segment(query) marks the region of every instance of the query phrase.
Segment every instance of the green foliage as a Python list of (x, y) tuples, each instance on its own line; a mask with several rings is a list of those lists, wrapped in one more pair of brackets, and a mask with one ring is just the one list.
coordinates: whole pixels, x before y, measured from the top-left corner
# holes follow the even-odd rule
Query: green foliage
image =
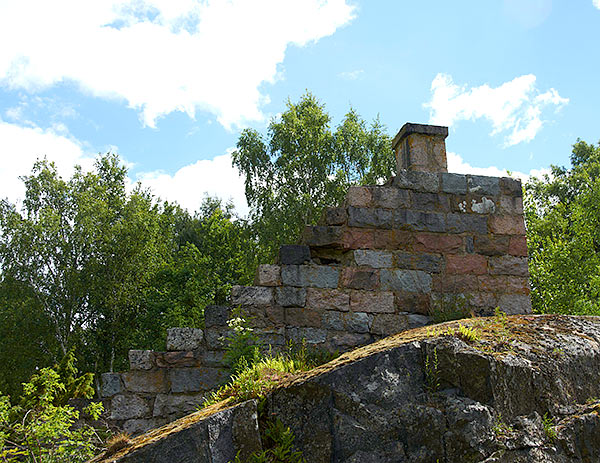
[(290, 344), (284, 352), (275, 354), (270, 351), (262, 355), (259, 349), (253, 349), (252, 358), (248, 360), (244, 358), (239, 362), (237, 372), (228, 384), (211, 393), (204, 403), (203, 407), (214, 404), (220, 401), (231, 398), (236, 402), (240, 402), (251, 399), (258, 399), (262, 398), (283, 380), (300, 372), (307, 371), (335, 358), (336, 354), (326, 354), (322, 351), (313, 351), (307, 348), (306, 343), (304, 342), (298, 346)]
[[(61, 380), (59, 373), (49, 368), (45, 368), (31, 378), (31, 382), (24, 384), (21, 405), (12, 406), (8, 396), (0, 396), (0, 461), (7, 462), (66, 463), (87, 461), (96, 453), (101, 442), (94, 429), (86, 424), (74, 425), (79, 418), (79, 412), (66, 405), (56, 405), (64, 400), (67, 387)], [(98, 419), (103, 410), (102, 403), (93, 403), (84, 411), (94, 419)]]
[(164, 349), (166, 329), (173, 326), (203, 327), (203, 310), (206, 305), (225, 302), (233, 284), (250, 284), (257, 262), (256, 240), (248, 223), (236, 217), (230, 205), (223, 205), (219, 200), (206, 198), (197, 214), (192, 216), (177, 206), (160, 202), (139, 185), (127, 194), (127, 172), (115, 154), (97, 157), (94, 171), (85, 173), (78, 167), (70, 180), (61, 179), (54, 164), (45, 160), (35, 163), (31, 175), (24, 177), (27, 197), (20, 208), (6, 201), (0, 201), (0, 363), (0, 391), (14, 395), (20, 394), (21, 383), (40, 367), (54, 364), (70, 352), (76, 355), (84, 371), (104, 372), (127, 368), (127, 350), (133, 348)]
[(426, 386), (428, 393), (434, 393), (438, 391), (440, 387), (440, 383), (439, 362), (437, 351), (437, 347), (434, 348), (431, 354), (428, 352), (425, 358), (424, 368), (425, 374)]
[(501, 414), (499, 413), (495, 421), (493, 428), (493, 430), (497, 437), (507, 437), (514, 432), (514, 428), (508, 424), (504, 422)]
[(254, 129), (243, 130), (237, 142), (237, 149), (233, 154), (233, 163), (245, 177), (245, 191), (257, 235), (267, 257), (273, 257), (281, 244), (295, 242), (306, 224), (315, 224), (324, 206), (334, 205), (343, 199), (350, 184), (373, 183), (386, 179), (393, 172), (395, 163), (390, 138), (385, 132), (385, 127), (376, 119), (369, 128), (352, 107), (335, 131), (330, 128), (331, 120), (324, 107), (311, 93), (305, 93), (298, 103), (287, 102), (287, 110), (270, 122), (266, 139)]
[(550, 413), (545, 413), (542, 419), (542, 423), (545, 435), (547, 436), (549, 440), (553, 441), (558, 437), (557, 433), (554, 420), (549, 414)]
[(242, 309), (238, 307), (232, 311), (232, 317), (227, 323), (231, 331), (227, 338), (227, 345), (224, 360), (234, 374), (246, 369), (254, 363), (260, 360), (260, 348), (261, 344), (258, 336), (254, 333), (246, 314), (243, 313)]
[(529, 251), (529, 265), (532, 290), (532, 303), (535, 313), (587, 314), (600, 315), (600, 148), (578, 140), (573, 147), (571, 158), (572, 169), (553, 166), (551, 175), (540, 179), (533, 179), (526, 185), (524, 201)]
[(464, 326), (465, 325), (459, 325), (458, 330), (457, 336), (462, 340), (468, 343), (473, 343), (480, 339), (480, 334), (476, 328)]
[(256, 452), (248, 459), (244, 462), (240, 459), (239, 455), (235, 458), (234, 463), (305, 463), (302, 452), (294, 450), (293, 444), (295, 438), (289, 427), (284, 426), (281, 420), (277, 419), (269, 422), (262, 436), (262, 444), (267, 449), (261, 452)]

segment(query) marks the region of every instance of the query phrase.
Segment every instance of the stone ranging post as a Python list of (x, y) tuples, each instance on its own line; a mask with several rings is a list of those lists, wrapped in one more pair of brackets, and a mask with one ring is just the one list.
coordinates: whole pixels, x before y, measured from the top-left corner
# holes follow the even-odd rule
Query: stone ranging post
[(517, 179), (447, 173), (445, 141), (448, 131), (446, 127), (406, 124), (393, 140), (399, 171), (384, 185), (350, 187), (344, 204), (326, 209), (318, 225), (306, 227), (301, 244), (281, 246), (277, 263), (259, 266), (253, 286), (235, 286), (231, 293), (231, 307), (214, 306), (205, 308), (205, 331), (180, 328), (169, 330), (168, 343), (169, 352), (130, 351), (130, 372), (103, 374), (103, 390), (113, 420), (120, 426), (135, 433), (181, 416), (195, 407), (207, 392), (227, 380), (227, 371), (222, 362), (232, 307), (241, 307), (251, 321), (255, 334), (276, 350), (290, 342), (304, 342), (331, 351), (344, 351), (411, 328), (425, 325), (448, 316), (492, 315), (496, 306), (508, 314), (531, 313), (530, 293), (521, 183)]

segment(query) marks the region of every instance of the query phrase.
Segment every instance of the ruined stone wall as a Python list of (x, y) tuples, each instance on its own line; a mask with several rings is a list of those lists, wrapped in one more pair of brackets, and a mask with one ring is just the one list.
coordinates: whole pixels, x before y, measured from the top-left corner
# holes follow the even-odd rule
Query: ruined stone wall
[(168, 332), (168, 352), (130, 351), (130, 372), (103, 374), (103, 392), (110, 417), (118, 426), (135, 433), (171, 420), (194, 409), (206, 393), (229, 379), (222, 361), (232, 307), (241, 307), (263, 342), (277, 349), (289, 342), (305, 341), (313, 346), (333, 351), (345, 351), (389, 335), (451, 315), (491, 315), (496, 307), (509, 314), (529, 313), (531, 309), (521, 183), (515, 179), (446, 173), (445, 128), (407, 124), (393, 141), (397, 152), (398, 174), (382, 186), (350, 187), (345, 203), (325, 210), (319, 225), (306, 227), (301, 244), (281, 246), (278, 263), (259, 266), (253, 286), (232, 288), (230, 307), (211, 306), (205, 309), (205, 330), (173, 329)]

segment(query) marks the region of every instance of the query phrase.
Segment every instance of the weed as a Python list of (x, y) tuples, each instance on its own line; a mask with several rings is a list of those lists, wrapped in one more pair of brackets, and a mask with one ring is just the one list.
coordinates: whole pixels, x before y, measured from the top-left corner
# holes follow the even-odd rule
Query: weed
[(438, 370), (439, 363), (437, 351), (437, 347), (434, 347), (432, 354), (427, 353), (425, 360), (425, 371), (426, 387), (429, 393), (434, 393), (438, 391), (440, 387), (439, 368)]
[(548, 438), (552, 441), (556, 439), (557, 437), (557, 431), (556, 431), (554, 419), (550, 416), (549, 417), (549, 412), (545, 413), (542, 419), (542, 423), (544, 431), (544, 432)]
[(510, 434), (514, 432), (514, 428), (503, 421), (501, 413), (498, 416), (493, 427), (493, 430), (497, 437), (506, 437)]
[(475, 328), (459, 325), (457, 337), (468, 343), (475, 342), (480, 339), (480, 333)]
[(246, 462), (242, 462), (238, 453), (233, 463), (304, 463), (306, 461), (303, 456), (302, 452), (294, 450), (293, 443), (295, 438), (289, 427), (284, 426), (278, 418), (277, 420), (269, 422), (262, 436), (263, 445), (266, 447), (266, 450), (252, 454)]
[(306, 348), (306, 344), (302, 343), (299, 347), (289, 346), (287, 352), (276, 354), (268, 353), (262, 356), (257, 349), (255, 357), (251, 363), (242, 357), (238, 365), (238, 372), (234, 374), (230, 382), (216, 391), (211, 392), (201, 408), (232, 397), (236, 403), (255, 398), (262, 398), (282, 380), (302, 371), (307, 371), (319, 365), (318, 361), (331, 360), (332, 354), (325, 355), (321, 352), (314, 353)]
[(233, 373), (237, 373), (249, 364), (258, 360), (261, 345), (260, 340), (251, 327), (249, 318), (239, 306), (233, 310), (232, 317), (227, 323), (231, 331), (227, 338), (227, 346), (224, 358), (225, 363), (229, 366)]
[(106, 443), (107, 448), (103, 455), (105, 457), (113, 455), (122, 449), (128, 446), (131, 442), (130, 435), (126, 433), (122, 432), (115, 435), (108, 439)]

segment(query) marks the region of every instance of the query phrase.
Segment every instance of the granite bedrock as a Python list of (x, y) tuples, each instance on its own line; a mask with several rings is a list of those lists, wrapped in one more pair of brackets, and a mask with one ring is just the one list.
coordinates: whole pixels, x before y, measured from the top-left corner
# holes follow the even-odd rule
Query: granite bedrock
[(344, 204), (325, 209), (319, 224), (305, 227), (300, 244), (281, 246), (277, 263), (258, 266), (254, 286), (233, 288), (229, 306), (210, 306), (205, 309), (205, 329), (173, 328), (168, 331), (166, 352), (132, 350), (129, 354), (130, 371), (102, 374), (102, 392), (111, 422), (134, 435), (190, 413), (200, 404), (207, 393), (228, 380), (228, 372), (223, 363), (225, 341), (230, 329), (227, 324), (233, 307), (240, 307), (249, 316), (255, 332), (263, 342), (277, 349), (289, 342), (305, 342), (316, 347), (343, 352), (379, 340), (386, 336), (432, 323), (433, 318), (453, 313), (484, 316), (493, 314), (496, 306), (508, 314), (528, 314), (531, 309), (521, 182), (516, 179), (446, 173), (445, 141), (447, 128), (407, 123), (394, 140), (398, 168), (397, 175), (382, 185), (350, 187)]

